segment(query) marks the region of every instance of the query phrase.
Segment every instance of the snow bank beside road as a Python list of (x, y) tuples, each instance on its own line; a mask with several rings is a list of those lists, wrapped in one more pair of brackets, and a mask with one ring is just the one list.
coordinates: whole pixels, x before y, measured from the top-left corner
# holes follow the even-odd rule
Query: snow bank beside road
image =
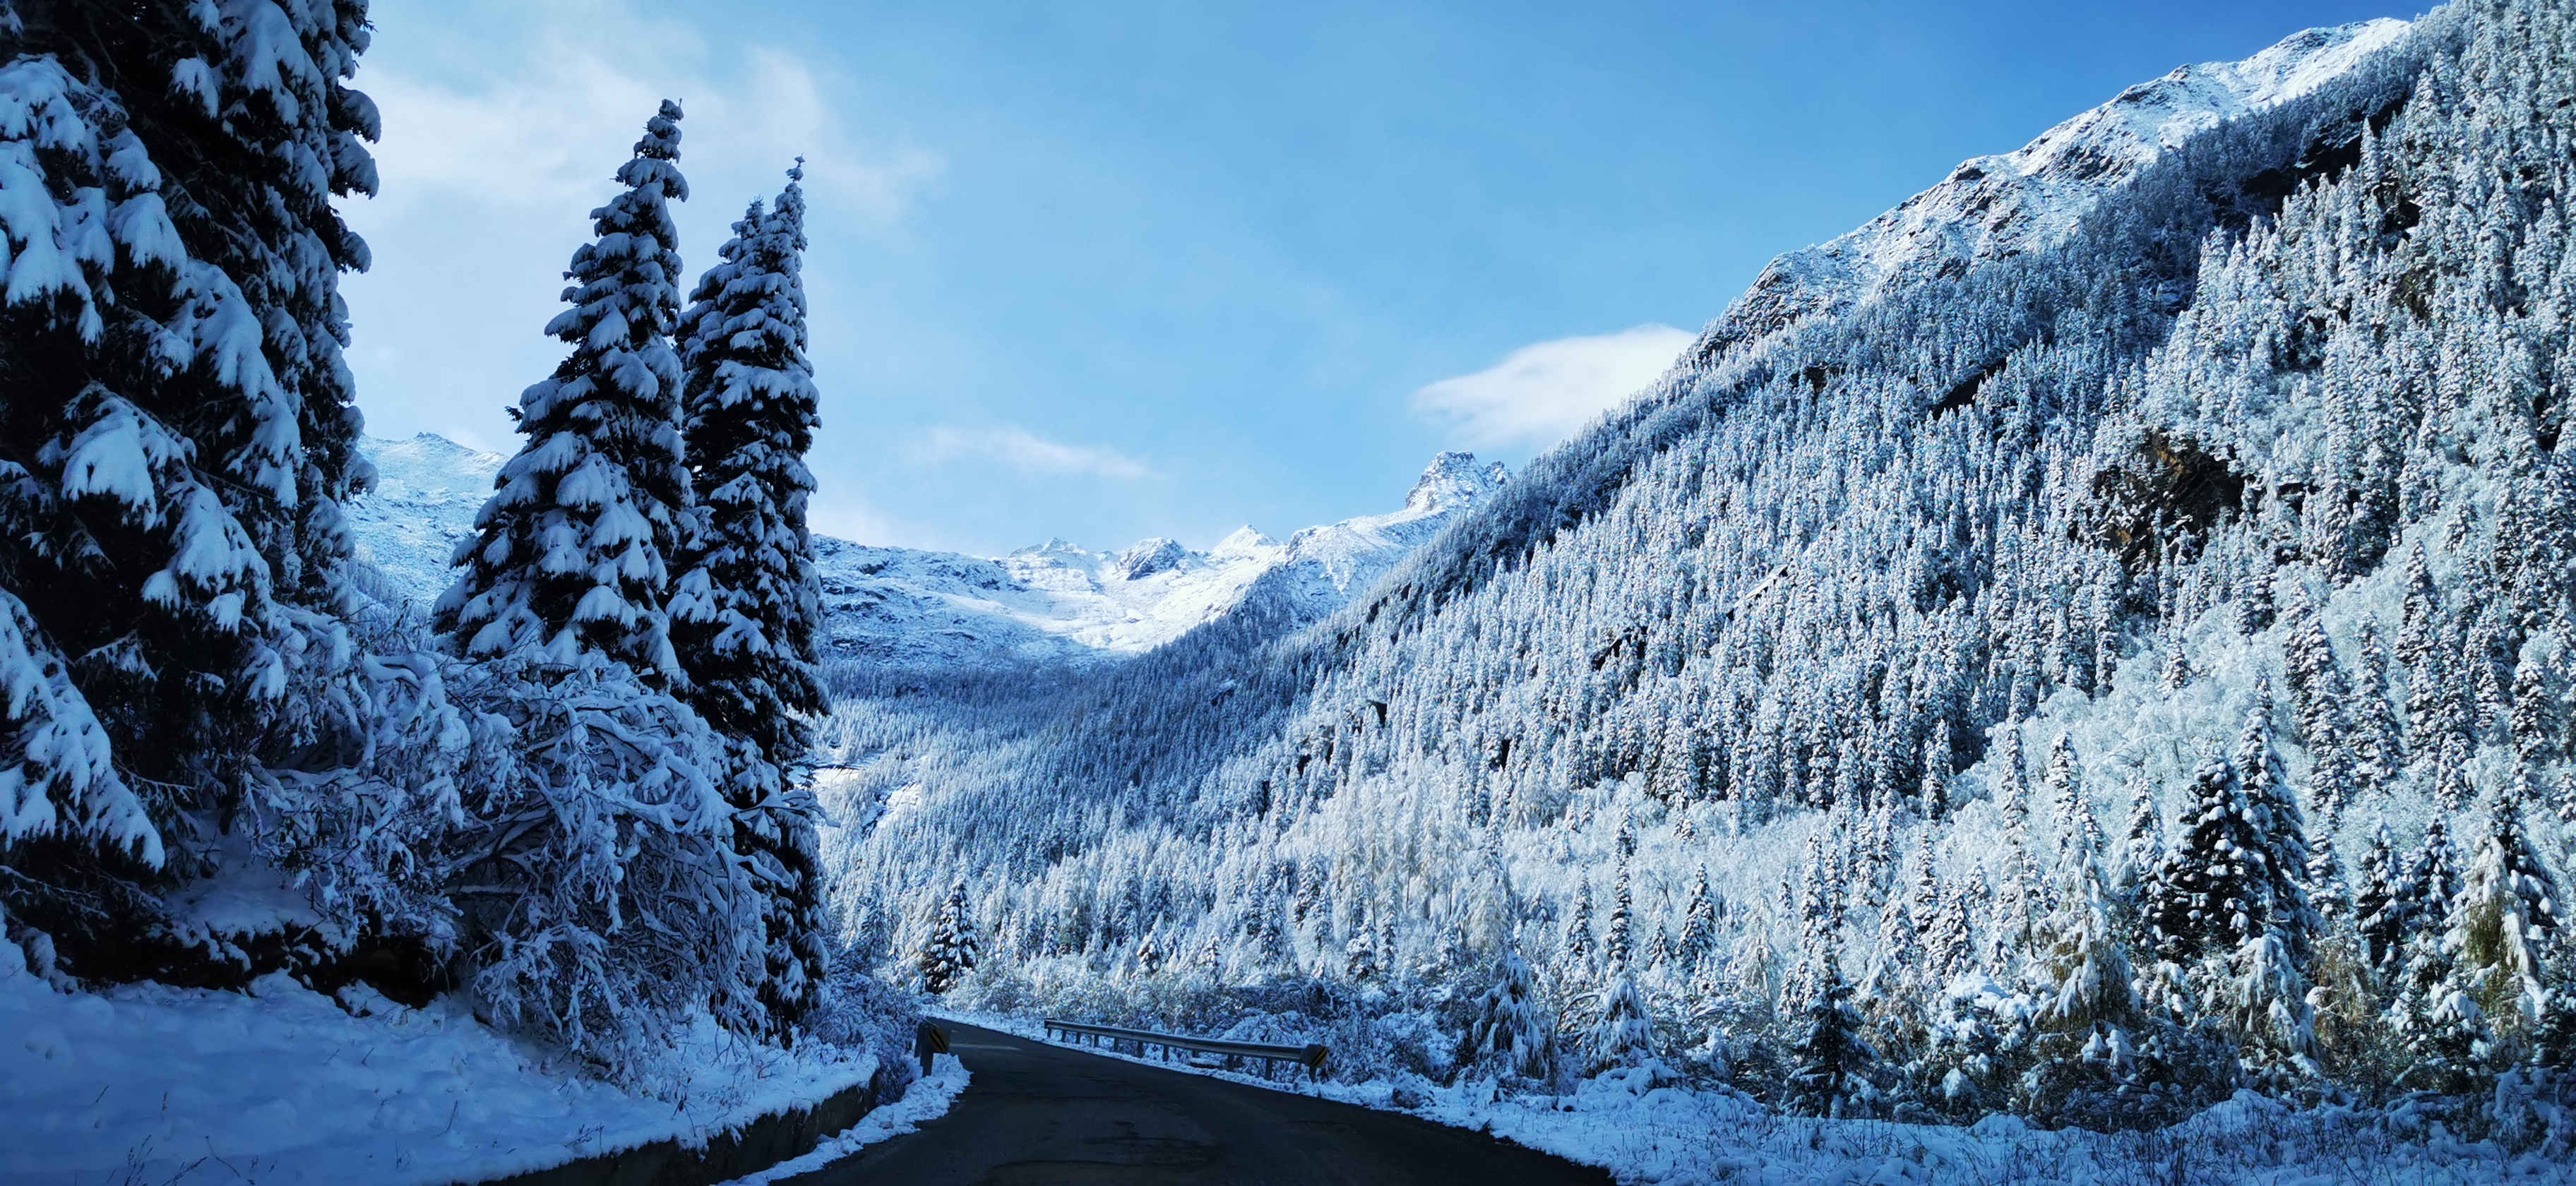
[(918, 1131), (920, 1125), (945, 1115), (957, 1097), (970, 1084), (971, 1073), (953, 1055), (939, 1055), (932, 1075), (914, 1082), (901, 1101), (876, 1108), (855, 1126), (820, 1143), (812, 1152), (725, 1184), (723, 1186), (763, 1186), (817, 1170), (854, 1154), (869, 1145)]
[(34, 974), (18, 946), (0, 939), (0, 1072), (0, 1111), (13, 1138), (0, 1142), (0, 1186), (96, 1186), (133, 1181), (172, 1183), (253, 1181), (280, 1186), (473, 1181), (516, 1174), (670, 1138), (692, 1146), (768, 1113), (806, 1105), (867, 1081), (877, 1064), (871, 1055), (816, 1044), (792, 1054), (745, 1043), (709, 1023), (673, 1036), (671, 1054), (651, 1096), (617, 1089), (492, 1031), (450, 1000), (411, 1010), (358, 986), (334, 1001), (279, 974), (260, 980), (253, 996), (139, 984), (97, 994), (59, 991)]

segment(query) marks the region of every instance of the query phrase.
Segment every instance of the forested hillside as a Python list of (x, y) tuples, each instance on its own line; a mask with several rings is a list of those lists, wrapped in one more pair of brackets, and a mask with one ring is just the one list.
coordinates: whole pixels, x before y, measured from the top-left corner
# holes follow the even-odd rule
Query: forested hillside
[[(1373, 1035), (1345, 1069), (1552, 1083), (1639, 1064), (1814, 1114), (1966, 1119), (1999, 1110), (2100, 1127), (2162, 1123), (2246, 1087), (2296, 1098), (2509, 1097), (2576, 1061), (2576, 955), (2560, 922), (2576, 822), (2576, 473), (2560, 445), (2576, 377), (2576, 247), (2563, 206), (2576, 173), (2576, 22), (2564, 3), (2463, 0), (2419, 22), (2307, 33), (2248, 63), (2184, 72), (2134, 89), (2016, 154), (1983, 159), (1850, 239), (1783, 259), (1655, 385), (1478, 505), (1356, 603), (1320, 625), (1228, 618), (1109, 672), (902, 676), (845, 665), (821, 742), (843, 765), (825, 838), (843, 934), (893, 970), (922, 961), (963, 1000), (1180, 1022), (1287, 1013)], [(972, 926), (981, 969), (960, 973), (956, 942)]]

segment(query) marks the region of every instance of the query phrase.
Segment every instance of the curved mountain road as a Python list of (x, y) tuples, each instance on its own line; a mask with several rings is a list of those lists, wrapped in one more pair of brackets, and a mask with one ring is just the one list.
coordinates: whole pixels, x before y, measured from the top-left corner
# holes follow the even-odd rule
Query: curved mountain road
[(947, 1022), (954, 1051), (973, 1076), (946, 1116), (817, 1171), (788, 1180), (795, 1186), (1218, 1186), (1403, 1186), (1444, 1183), (1606, 1186), (1608, 1174), (1481, 1134), (1402, 1115), (1108, 1058), (971, 1026)]

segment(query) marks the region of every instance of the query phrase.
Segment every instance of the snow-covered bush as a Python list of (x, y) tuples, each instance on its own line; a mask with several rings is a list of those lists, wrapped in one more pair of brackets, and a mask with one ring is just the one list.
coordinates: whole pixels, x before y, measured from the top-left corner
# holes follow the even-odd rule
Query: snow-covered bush
[(698, 1009), (735, 1028), (755, 1027), (764, 950), (760, 895), (747, 861), (733, 848), (733, 812), (719, 791), (727, 748), (686, 705), (639, 684), (625, 665), (592, 654), (562, 665), (531, 658), (495, 659), (460, 667), (454, 695), (507, 725), (507, 742), (485, 757), (459, 795), (468, 824), (452, 897), (463, 916), (476, 996), (497, 1022), (528, 1027), (614, 1069), (653, 1040), (652, 1027)]
[(856, 954), (845, 949), (836, 952), (806, 1028), (815, 1039), (876, 1054), (879, 1067), (871, 1087), (880, 1103), (898, 1100), (918, 1077), (918, 1061), (914, 1052), (914, 1035), (922, 1013), (921, 999), (869, 974)]

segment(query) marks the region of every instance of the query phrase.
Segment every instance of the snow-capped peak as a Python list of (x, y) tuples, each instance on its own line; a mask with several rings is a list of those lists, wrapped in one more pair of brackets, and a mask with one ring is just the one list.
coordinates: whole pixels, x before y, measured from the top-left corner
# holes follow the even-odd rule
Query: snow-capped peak
[[(996, 558), (861, 545), (818, 535), (816, 549), (827, 609), (826, 636), (837, 654), (928, 666), (1042, 660), (1079, 661), (1146, 651), (1257, 598), (1268, 599), (1292, 620), (1319, 618), (1342, 604), (1508, 477), (1501, 464), (1479, 465), (1472, 454), (1452, 452), (1432, 459), (1399, 511), (1300, 530), (1284, 544), (1246, 525), (1203, 553), (1166, 538), (1145, 539), (1115, 553), (1095, 552), (1058, 538)], [(503, 459), (427, 433), (405, 440), (366, 439), (361, 450), (381, 471), (376, 489), (352, 501), (350, 514), (362, 554), (384, 577), (372, 590), (390, 606), (424, 611), (450, 583), (449, 557), (489, 493)]]
[(1683, 357), (1685, 368), (1705, 365), (1729, 347), (1762, 337), (1810, 316), (1842, 310), (1871, 299), (1899, 280), (1959, 273), (1977, 262), (2016, 255), (2060, 242), (2101, 199), (2133, 179), (2162, 153), (2230, 119), (2307, 94), (2403, 38), (2413, 28), (2408, 22), (2384, 18), (2296, 34), (2243, 61), (2185, 66), (2153, 81), (2131, 87), (2109, 102), (2062, 122), (2019, 150), (1964, 161), (1949, 177), (1847, 235), (1778, 257)]
[(1233, 559), (1256, 555), (1262, 550), (1278, 548), (1278, 542), (1246, 524), (1227, 536), (1212, 548), (1208, 554), (1212, 559)]
[(1500, 462), (1479, 468), (1473, 453), (1448, 450), (1437, 455), (1422, 474), (1406, 500), (1406, 510), (1424, 513), (1441, 513), (1461, 508), (1499, 487), (1508, 476), (1508, 469)]
[(817, 539), (831, 645), (841, 654), (904, 665), (947, 666), (1042, 660), (1081, 661), (1143, 652), (1257, 600), (1285, 621), (1314, 620), (1332, 612), (1508, 477), (1500, 464), (1479, 466), (1471, 453), (1444, 453), (1431, 461), (1400, 511), (1301, 530), (1282, 543), (1246, 525), (1203, 553), (1166, 538), (1148, 538), (1110, 555), (1057, 540), (992, 560)]
[(1179, 542), (1168, 538), (1157, 537), (1140, 541), (1119, 554), (1109, 567), (1123, 579), (1135, 580), (1177, 568), (1190, 554)]

